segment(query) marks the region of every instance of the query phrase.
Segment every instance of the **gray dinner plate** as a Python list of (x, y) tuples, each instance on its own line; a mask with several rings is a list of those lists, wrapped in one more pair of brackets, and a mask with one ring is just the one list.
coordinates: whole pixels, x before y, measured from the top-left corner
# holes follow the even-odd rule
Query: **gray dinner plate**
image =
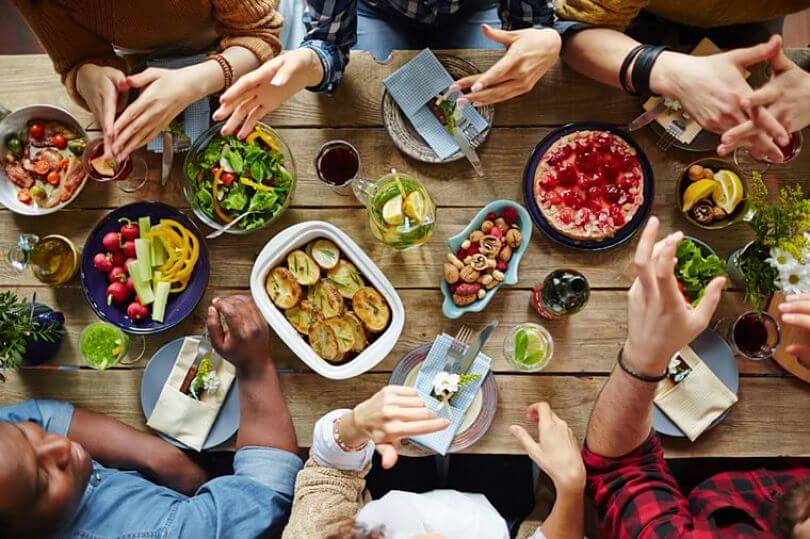
[[(739, 387), (739, 370), (733, 352), (724, 339), (715, 331), (708, 329), (689, 344), (695, 352), (708, 367), (721, 381), (727, 387), (736, 395)], [(658, 434), (676, 437), (685, 437), (685, 434), (655, 405), (653, 411), (653, 427)], [(710, 425), (709, 429), (713, 428), (725, 419), (731, 409), (728, 409)]]
[[(184, 338), (178, 338), (166, 344), (156, 352), (147, 365), (142, 378), (140, 395), (142, 410), (147, 420), (152, 412), (169, 375), (182, 346)], [(240, 419), (240, 411), (237, 381), (234, 381), (222, 407), (203, 446), (203, 450), (211, 449), (228, 441), (238, 430)], [(156, 433), (166, 441), (182, 449), (191, 449), (185, 444), (158, 432)]]

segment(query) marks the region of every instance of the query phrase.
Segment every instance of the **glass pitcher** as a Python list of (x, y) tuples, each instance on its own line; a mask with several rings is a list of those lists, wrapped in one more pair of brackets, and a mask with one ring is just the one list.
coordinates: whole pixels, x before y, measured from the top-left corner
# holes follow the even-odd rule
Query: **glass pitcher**
[(436, 207), (422, 182), (416, 178), (393, 170), (375, 182), (358, 178), (352, 180), (352, 189), (357, 199), (365, 205), (369, 215), (369, 226), (374, 236), (386, 245), (398, 250), (407, 250), (425, 243), (430, 237), (435, 226), (436, 216)]
[(10, 266), (20, 272), (28, 268), (37, 279), (46, 284), (54, 286), (65, 284), (74, 276), (78, 268), (79, 256), (75, 246), (68, 238), (60, 235), (49, 235), (42, 238), (34, 234), (21, 234), (16, 245), (7, 252), (7, 261)]

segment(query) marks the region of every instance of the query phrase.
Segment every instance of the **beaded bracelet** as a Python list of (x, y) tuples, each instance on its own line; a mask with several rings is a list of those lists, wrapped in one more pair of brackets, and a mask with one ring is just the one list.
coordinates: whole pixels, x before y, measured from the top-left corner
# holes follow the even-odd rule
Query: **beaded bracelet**
[(337, 419), (333, 423), (333, 435), (335, 443), (345, 452), (357, 452), (363, 450), (367, 445), (369, 441), (365, 441), (358, 447), (354, 447), (350, 446), (343, 441), (339, 431), (339, 427), (340, 421), (346, 416), (344, 415)]
[(668, 371), (667, 368), (661, 376), (650, 376), (637, 372), (626, 365), (622, 359), (624, 347), (622, 346), (619, 351), (617, 360), (619, 365), (623, 371), (632, 377), (647, 383), (657, 383), (668, 377)]
[(224, 84), (223, 91), (227, 90), (233, 82), (233, 70), (231, 65), (229, 61), (222, 55), (217, 53), (218, 54), (213, 54), (206, 57), (206, 60), (213, 60), (217, 62), (222, 69), (225, 81)]

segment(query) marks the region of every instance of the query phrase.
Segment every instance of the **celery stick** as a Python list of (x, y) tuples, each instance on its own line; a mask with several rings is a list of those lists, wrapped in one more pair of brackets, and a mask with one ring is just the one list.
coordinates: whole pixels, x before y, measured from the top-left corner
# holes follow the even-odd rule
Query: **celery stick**
[(165, 312), (169, 295), (170, 285), (168, 282), (162, 281), (156, 283), (154, 294), (154, 301), (152, 313), (152, 319), (158, 322), (164, 322)]

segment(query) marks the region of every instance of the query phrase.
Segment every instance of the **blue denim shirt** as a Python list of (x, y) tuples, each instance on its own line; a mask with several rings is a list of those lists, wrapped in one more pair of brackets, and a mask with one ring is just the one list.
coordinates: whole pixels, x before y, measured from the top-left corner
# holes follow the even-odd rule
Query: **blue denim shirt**
[[(290, 452), (265, 447), (246, 447), (237, 451), (234, 460), (234, 474), (214, 479), (204, 484), (190, 497), (153, 483), (136, 472), (111, 469), (93, 461), (93, 471), (74, 519), (60, 535), (64, 537), (97, 538), (125, 537), (129, 538), (220, 537), (251, 538), (266, 534), (279, 535), (290, 513), (296, 475), (302, 466), (301, 459)], [(49, 432), (67, 436), (73, 413), (73, 406), (62, 401), (32, 400), (17, 405), (0, 408), (0, 421), (15, 422), (33, 421)]]

